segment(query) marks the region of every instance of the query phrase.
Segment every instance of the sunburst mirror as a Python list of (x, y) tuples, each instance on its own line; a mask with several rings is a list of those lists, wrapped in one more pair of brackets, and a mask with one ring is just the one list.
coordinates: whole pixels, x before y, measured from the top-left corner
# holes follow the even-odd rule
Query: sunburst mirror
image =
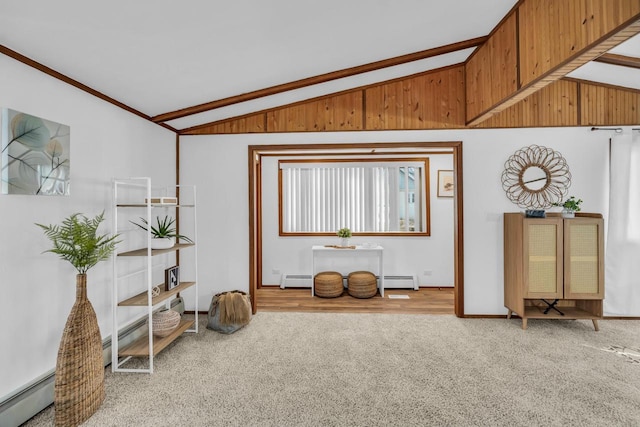
[(558, 152), (550, 148), (536, 145), (531, 145), (515, 152), (505, 163), (505, 168), (502, 174), (502, 184), (508, 198), (519, 207), (529, 209), (545, 209), (561, 202), (566, 194), (571, 183), (571, 176), (568, 165), (564, 157)]

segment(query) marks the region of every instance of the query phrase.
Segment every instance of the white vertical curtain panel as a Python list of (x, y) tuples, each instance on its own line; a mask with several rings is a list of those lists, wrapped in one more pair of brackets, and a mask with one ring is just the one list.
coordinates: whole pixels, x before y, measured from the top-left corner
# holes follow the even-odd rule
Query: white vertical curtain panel
[(399, 231), (399, 216), (397, 207), (399, 202), (399, 168), (411, 166), (424, 168), (423, 164), (384, 165), (363, 163), (358, 164), (350, 163), (311, 164), (307, 163), (282, 163), (282, 212), (284, 232), (333, 232), (346, 226), (354, 232), (378, 232)]
[(605, 264), (605, 290), (604, 311), (607, 316), (640, 316), (640, 131), (631, 131), (616, 135), (613, 139), (611, 144), (610, 191), (610, 203)]

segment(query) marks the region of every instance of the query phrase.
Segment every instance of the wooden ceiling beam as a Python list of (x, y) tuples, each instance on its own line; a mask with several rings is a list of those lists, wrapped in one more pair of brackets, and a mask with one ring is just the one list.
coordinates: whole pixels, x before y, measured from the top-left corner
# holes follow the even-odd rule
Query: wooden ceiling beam
[(586, 63), (599, 57), (607, 51), (640, 32), (640, 0), (574, 0), (561, 2), (553, 0), (522, 0), (512, 12), (512, 19), (505, 19), (488, 39), (468, 60), (465, 67), (467, 79), (466, 99), (467, 111), (467, 126), (473, 127), (494, 115), (506, 109)]
[(640, 58), (614, 54), (605, 53), (599, 57), (594, 60), (594, 61), (602, 63), (633, 68), (640, 69)]
[[(40, 71), (46, 74), (92, 95), (100, 99), (125, 110), (143, 119), (151, 121), (151, 117), (121, 102), (98, 91), (53, 69), (19, 53), (3, 45), (0, 45), (0, 53), (10, 57), (24, 64)], [(176, 129), (164, 123), (155, 123), (173, 132), (178, 133)]]
[(226, 98), (201, 104), (154, 116), (152, 120), (157, 123), (172, 120), (255, 99), (326, 82), (386, 68), (441, 55), (479, 46), (487, 40), (487, 35), (443, 46), (383, 60), (324, 74), (295, 81)]

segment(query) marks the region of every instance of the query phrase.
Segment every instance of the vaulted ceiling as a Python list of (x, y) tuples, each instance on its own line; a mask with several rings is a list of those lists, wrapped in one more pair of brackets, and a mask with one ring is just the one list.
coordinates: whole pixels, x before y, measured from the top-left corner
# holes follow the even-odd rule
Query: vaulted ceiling
[[(164, 0), (89, 2), (82, 0), (24, 0), (0, 3), (0, 43), (3, 53), (38, 63), (127, 106), (139, 114), (178, 130), (363, 86), (464, 62), (519, 1), (513, 0), (350, 0), (275, 0), (271, 1), (241, 0), (228, 1), (194, 0), (183, 2)], [(592, 61), (569, 73), (570, 77), (640, 90), (640, 36), (636, 36), (606, 52), (609, 60)]]

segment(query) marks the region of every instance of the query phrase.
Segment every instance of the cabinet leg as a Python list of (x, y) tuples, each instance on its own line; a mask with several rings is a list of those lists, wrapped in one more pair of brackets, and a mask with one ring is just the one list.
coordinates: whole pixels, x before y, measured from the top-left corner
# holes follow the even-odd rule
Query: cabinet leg
[(512, 314), (512, 310), (508, 310), (507, 319), (511, 319)]
[(524, 318), (523, 316), (522, 321), (522, 329), (525, 330), (527, 329), (527, 318)]
[(594, 327), (595, 331), (599, 331), (599, 329), (598, 320), (596, 319), (592, 319), (592, 320)]

